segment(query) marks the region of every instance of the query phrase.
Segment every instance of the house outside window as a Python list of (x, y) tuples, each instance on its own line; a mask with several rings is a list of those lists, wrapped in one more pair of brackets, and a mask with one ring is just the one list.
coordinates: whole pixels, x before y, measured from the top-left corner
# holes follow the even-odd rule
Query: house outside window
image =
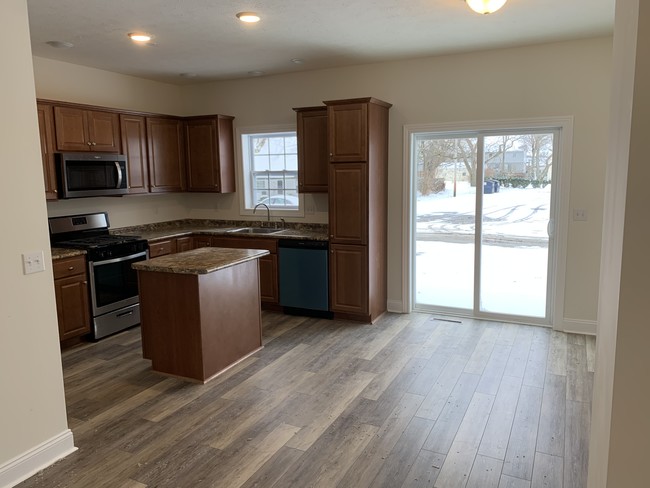
[(244, 190), (244, 196), (242, 204), (242, 213), (249, 213), (257, 204), (265, 204), (272, 210), (277, 210), (276, 215), (289, 215), (301, 212), (301, 199), (298, 190), (297, 138), (295, 130), (276, 130), (242, 131), (240, 136), (242, 161), (242, 167), (241, 179)]

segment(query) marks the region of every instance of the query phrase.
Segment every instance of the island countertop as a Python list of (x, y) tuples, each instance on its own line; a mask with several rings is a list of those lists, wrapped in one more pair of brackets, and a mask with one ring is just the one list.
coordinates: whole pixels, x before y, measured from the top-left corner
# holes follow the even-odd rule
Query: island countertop
[(207, 274), (267, 255), (270, 251), (255, 249), (245, 249), (206, 247), (137, 262), (132, 265), (133, 269), (140, 271), (160, 272), (182, 274)]

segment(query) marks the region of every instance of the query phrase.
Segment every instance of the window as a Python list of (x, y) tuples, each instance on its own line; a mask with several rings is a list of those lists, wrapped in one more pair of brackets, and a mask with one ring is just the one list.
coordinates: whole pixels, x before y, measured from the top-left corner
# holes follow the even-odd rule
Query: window
[(294, 213), (299, 211), (301, 201), (298, 190), (297, 138), (295, 130), (259, 130), (254, 132), (241, 133), (242, 165), (242, 179), (244, 194), (242, 210), (246, 213), (259, 204), (265, 204), (272, 210), (288, 211)]

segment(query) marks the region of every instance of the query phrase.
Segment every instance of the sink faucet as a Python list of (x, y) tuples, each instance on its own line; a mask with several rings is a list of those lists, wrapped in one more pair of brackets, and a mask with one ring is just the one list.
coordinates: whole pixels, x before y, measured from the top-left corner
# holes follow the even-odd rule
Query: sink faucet
[(267, 220), (270, 224), (270, 211), (269, 206), (263, 203), (258, 203), (260, 204), (255, 205), (253, 212), (254, 215), (258, 207), (262, 206), (266, 208), (267, 214)]

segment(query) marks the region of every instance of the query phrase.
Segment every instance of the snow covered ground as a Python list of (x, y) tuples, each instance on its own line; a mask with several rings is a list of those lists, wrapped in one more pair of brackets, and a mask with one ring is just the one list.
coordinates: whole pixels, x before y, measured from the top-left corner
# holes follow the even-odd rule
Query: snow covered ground
[[(481, 286), (481, 310), (505, 314), (541, 317), (545, 316), (548, 251), (547, 226), (550, 214), (550, 187), (542, 189), (523, 189), (501, 188), (499, 193), (484, 194), (484, 207)], [(473, 309), (473, 292), (475, 189), (465, 182), (458, 183), (457, 196), (453, 197), (452, 183), (447, 182), (445, 192), (418, 198), (416, 208), (416, 303), (466, 309)]]

